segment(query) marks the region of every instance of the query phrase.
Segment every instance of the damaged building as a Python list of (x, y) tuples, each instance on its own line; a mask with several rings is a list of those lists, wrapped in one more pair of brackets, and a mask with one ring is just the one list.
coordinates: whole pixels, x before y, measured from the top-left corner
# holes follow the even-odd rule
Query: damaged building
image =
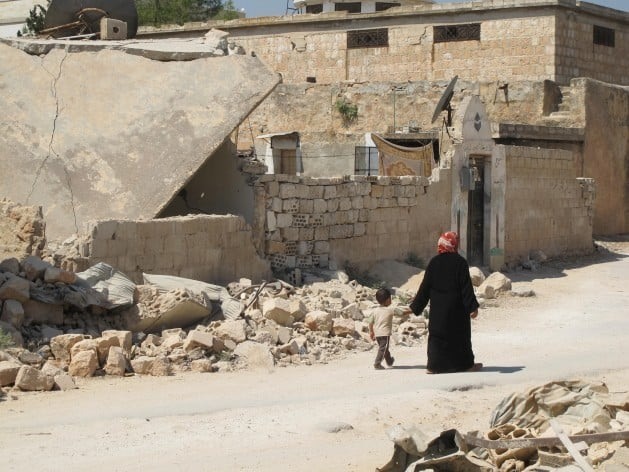
[[(77, 233), (75, 269), (104, 260), (136, 279), (144, 272), (168, 273), (209, 281), (227, 281), (237, 274), (257, 278), (268, 276), (270, 269), (294, 275), (296, 269), (333, 268), (379, 259), (430, 258), (438, 233), (453, 228), (461, 233), (461, 253), (472, 263), (497, 269), (524, 262), (541, 252), (547, 256), (584, 253), (592, 250), (592, 234), (626, 233), (629, 220), (628, 163), (627, 14), (581, 2), (540, 0), (526, 3), (485, 1), (475, 6), (418, 2), (356, 13), (340, 11), (139, 31), (139, 39), (125, 43), (7, 40), (3, 42), (5, 102), (2, 162), (14, 171), (3, 175), (0, 194), (15, 201), (43, 206), (49, 239), (62, 240)], [(421, 165), (410, 172), (395, 155), (401, 148), (421, 152)], [(388, 151), (399, 171), (386, 171), (382, 163)], [(237, 158), (235, 151), (251, 148), (258, 159)], [(612, 40), (601, 43), (598, 27), (613, 31)], [(228, 39), (218, 32), (203, 36), (214, 25), (231, 34)], [(155, 42), (152, 37), (170, 37), (167, 42)], [(123, 78), (117, 70), (132, 71)], [(215, 52), (218, 39), (224, 50)]]

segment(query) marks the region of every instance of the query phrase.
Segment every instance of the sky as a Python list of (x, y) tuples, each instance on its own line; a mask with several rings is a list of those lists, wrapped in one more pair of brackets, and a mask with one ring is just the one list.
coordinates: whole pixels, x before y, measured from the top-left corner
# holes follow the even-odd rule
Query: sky
[[(289, 7), (293, 6), (292, 0), (234, 0), (235, 6), (239, 9), (244, 8), (248, 17), (264, 16), (269, 15), (280, 15), (286, 13), (287, 3)], [(591, 3), (609, 7), (624, 11), (629, 11), (629, 0), (587, 0)], [(466, 0), (449, 0), (450, 2), (459, 3)], [(436, 0), (440, 3), (448, 3), (442, 0)]]

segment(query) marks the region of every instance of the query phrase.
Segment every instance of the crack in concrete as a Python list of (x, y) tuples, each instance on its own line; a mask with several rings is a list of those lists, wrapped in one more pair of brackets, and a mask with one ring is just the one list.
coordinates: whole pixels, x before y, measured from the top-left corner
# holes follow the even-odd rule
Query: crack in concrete
[[(52, 126), (52, 130), (48, 147), (48, 153), (38, 167), (29, 193), (25, 203), (28, 204), (35, 190), (35, 188), (43, 169), (50, 157), (53, 155), (58, 158), (60, 157), (54, 149), (53, 145), (55, 137), (56, 127), (60, 112), (60, 106), (56, 88), (57, 83), (61, 76), (63, 64), (68, 56), (68, 52), (66, 50), (65, 53), (59, 64), (59, 69), (56, 75), (55, 75), (44, 66), (44, 58), (42, 58), (42, 68), (52, 77), (51, 88), (51, 93), (55, 101), (56, 108)], [(64, 169), (67, 175), (67, 170), (64, 164)], [(74, 212), (74, 204), (72, 201), (73, 210)], [(72, 195), (72, 190), (70, 188), (71, 193)]]

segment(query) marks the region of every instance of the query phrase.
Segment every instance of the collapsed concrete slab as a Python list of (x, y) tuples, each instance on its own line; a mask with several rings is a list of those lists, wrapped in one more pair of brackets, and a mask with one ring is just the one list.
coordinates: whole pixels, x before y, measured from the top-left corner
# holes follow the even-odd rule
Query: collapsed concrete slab
[(48, 238), (61, 239), (80, 230), (86, 221), (115, 218), (146, 219), (157, 216), (226, 140), (230, 134), (273, 89), (280, 78), (254, 57), (239, 55), (220, 57), (202, 57), (205, 50), (214, 46), (200, 42), (188, 44), (198, 50), (198, 60), (186, 54), (186, 62), (164, 62), (151, 60), (139, 55), (137, 46), (131, 55), (112, 46), (87, 42), (56, 42), (40, 56), (34, 56), (16, 47), (18, 40), (12, 40), (10, 45), (0, 41), (0, 86), (3, 90), (0, 100), (0, 160), (8, 171), (0, 174), (0, 195), (25, 204), (43, 204), (48, 222), (47, 232)]

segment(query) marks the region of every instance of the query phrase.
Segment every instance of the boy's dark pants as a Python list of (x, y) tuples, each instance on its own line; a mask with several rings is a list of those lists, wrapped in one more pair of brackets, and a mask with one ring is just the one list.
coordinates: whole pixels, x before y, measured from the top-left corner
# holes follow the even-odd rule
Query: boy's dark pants
[(374, 365), (380, 365), (383, 359), (383, 357), (389, 366), (392, 362), (392, 357), (389, 351), (389, 346), (390, 336), (377, 336), (376, 340), (378, 344), (378, 352), (375, 360)]

